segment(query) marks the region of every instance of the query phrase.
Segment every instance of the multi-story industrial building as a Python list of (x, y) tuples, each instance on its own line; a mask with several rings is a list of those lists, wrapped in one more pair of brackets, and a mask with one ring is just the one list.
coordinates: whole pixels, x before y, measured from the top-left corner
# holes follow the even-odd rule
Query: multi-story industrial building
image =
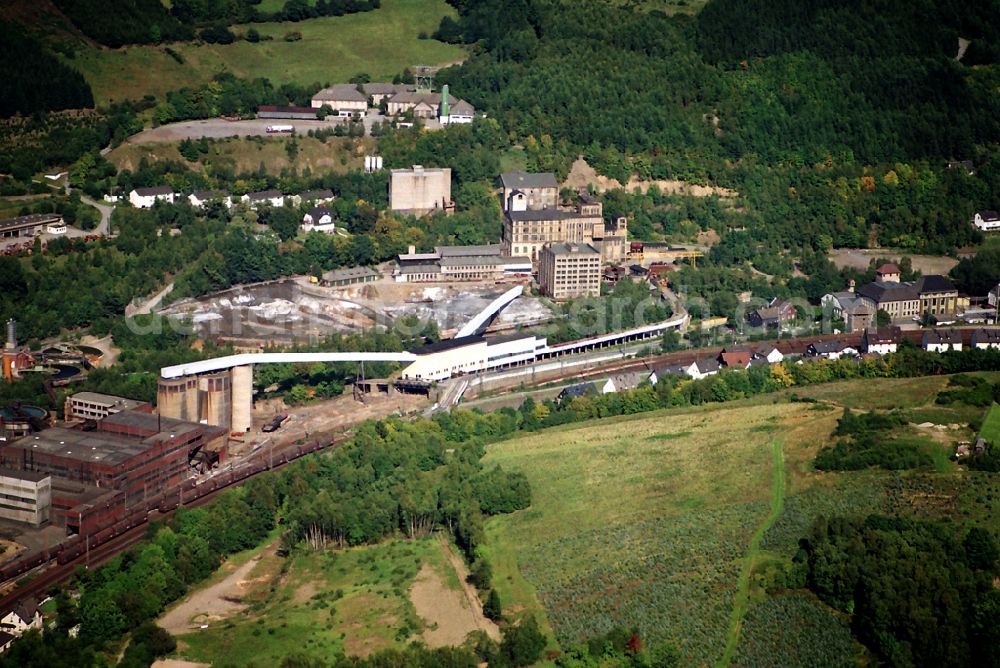
[(436, 247), (433, 253), (416, 253), (414, 247), (410, 247), (409, 252), (398, 256), (398, 266), (394, 273), (395, 282), (454, 282), (477, 281), (497, 281), (511, 278), (530, 277), (532, 268), (531, 259), (524, 257), (506, 257), (501, 254), (500, 246), (496, 244), (476, 246), (444, 246)]
[(410, 169), (394, 169), (390, 171), (389, 202), (391, 210), (419, 216), (437, 212), (447, 212), (453, 210), (454, 206), (451, 197), (451, 168), (426, 168), (420, 165), (415, 165)]
[(48, 474), (32, 471), (0, 469), (0, 518), (39, 526), (48, 521), (51, 502), (51, 478)]
[(563, 243), (547, 245), (543, 248), (539, 263), (539, 283), (543, 293), (557, 300), (589, 296), (598, 296), (600, 292), (601, 270), (601, 253), (588, 244)]
[(627, 254), (627, 218), (614, 215), (609, 222), (605, 222), (602, 203), (582, 194), (573, 207), (558, 207), (558, 186), (553, 174), (532, 174), (521, 172), (513, 172), (501, 175), (505, 216), (501, 244), (504, 255), (525, 256), (538, 263), (542, 248), (547, 244), (562, 243), (591, 244), (600, 253), (602, 263), (615, 263), (623, 261)]
[(130, 505), (152, 494), (174, 486), (182, 480), (193, 455), (202, 450), (216, 452), (219, 459), (224, 458), (227, 429), (167, 418), (137, 411), (125, 410), (98, 420), (94, 429), (51, 428), (0, 447), (0, 466), (17, 470), (38, 472), (71, 481), (122, 491)]
[(123, 410), (137, 410), (145, 412), (151, 412), (152, 408), (149, 403), (136, 400), (93, 392), (80, 392), (68, 397), (64, 405), (64, 416), (66, 420), (78, 419), (83, 420), (98, 420)]

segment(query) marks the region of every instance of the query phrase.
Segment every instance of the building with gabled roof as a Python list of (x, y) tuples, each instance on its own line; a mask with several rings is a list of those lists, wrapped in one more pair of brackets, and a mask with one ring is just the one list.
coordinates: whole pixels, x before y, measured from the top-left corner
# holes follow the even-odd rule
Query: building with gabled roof
[(863, 353), (871, 353), (883, 355), (897, 352), (898, 346), (902, 338), (901, 330), (897, 327), (886, 327), (888, 328), (866, 329), (862, 336), (861, 349)]
[(1000, 328), (981, 328), (973, 331), (971, 338), (971, 347), (977, 349), (1000, 349)]
[(827, 359), (834, 360), (839, 359), (844, 356), (854, 356), (858, 354), (858, 350), (852, 345), (840, 339), (831, 341), (824, 341), (812, 343), (807, 347), (806, 354), (811, 357), (821, 357)]
[(352, 84), (337, 84), (319, 91), (311, 98), (311, 108), (318, 109), (327, 106), (334, 111), (337, 116), (348, 117), (356, 114), (361, 117), (365, 116), (368, 106), (368, 95), (358, 90), (358, 85)]
[(1000, 230), (1000, 213), (990, 210), (984, 210), (975, 213), (973, 220), (973, 225), (982, 232), (988, 232)]
[(933, 329), (924, 331), (922, 342), (922, 346), (925, 351), (932, 352), (961, 351), (963, 346), (961, 331), (953, 329)]
[(129, 201), (134, 208), (151, 208), (158, 201), (173, 203), (176, 195), (170, 186), (156, 186), (152, 187), (141, 187), (133, 189), (129, 195)]
[(752, 357), (752, 351), (748, 348), (741, 346), (728, 346), (722, 349), (717, 359), (721, 365), (727, 368), (744, 369), (749, 367)]

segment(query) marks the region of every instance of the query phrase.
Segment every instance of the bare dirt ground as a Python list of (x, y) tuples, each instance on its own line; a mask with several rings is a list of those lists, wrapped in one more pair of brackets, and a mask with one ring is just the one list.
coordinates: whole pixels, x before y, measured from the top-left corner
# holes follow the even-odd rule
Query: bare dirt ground
[(904, 256), (910, 257), (914, 269), (919, 270), (923, 275), (936, 274), (947, 274), (954, 266), (958, 264), (958, 260), (945, 256), (914, 255), (892, 249), (848, 249), (836, 249), (830, 252), (830, 260), (839, 268), (850, 267), (861, 270), (867, 269), (872, 259), (880, 257), (885, 258), (890, 258), (897, 262)]
[(600, 192), (623, 188), (631, 193), (637, 189), (645, 195), (651, 185), (655, 185), (665, 194), (691, 195), (697, 197), (706, 197), (714, 195), (727, 198), (734, 198), (739, 195), (736, 191), (716, 186), (705, 186), (689, 183), (679, 180), (659, 180), (641, 181), (633, 175), (627, 183), (623, 185), (619, 180), (599, 175), (583, 158), (578, 158), (574, 163), (568, 176), (562, 187), (575, 189), (584, 188), (592, 185)]
[(428, 623), (428, 627), (422, 634), (423, 639), (431, 648), (461, 645), (469, 633), (478, 630), (483, 630), (496, 641), (500, 641), (500, 633), (497, 625), (483, 616), (481, 603), (474, 588), (466, 582), (468, 573), (463, 562), (454, 553), (443, 540), (441, 546), (444, 554), (456, 572), (463, 588), (460, 592), (447, 587), (440, 574), (427, 564), (423, 566), (410, 590), (410, 597), (418, 615)]
[(161, 659), (154, 661), (150, 668), (211, 668), (210, 664), (177, 659)]
[(240, 600), (254, 581), (248, 578), (251, 572), (265, 554), (272, 553), (276, 548), (276, 543), (272, 543), (258, 555), (238, 567), (228, 562), (221, 567), (232, 571), (221, 580), (205, 589), (197, 590), (163, 615), (157, 622), (159, 626), (173, 635), (180, 635), (198, 629), (201, 625), (229, 617), (243, 610), (247, 606)]

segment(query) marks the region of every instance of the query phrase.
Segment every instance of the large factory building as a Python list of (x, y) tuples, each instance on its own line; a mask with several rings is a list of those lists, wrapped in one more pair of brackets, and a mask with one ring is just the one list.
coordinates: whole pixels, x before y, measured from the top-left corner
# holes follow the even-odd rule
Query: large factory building
[(221, 459), (224, 455), (227, 429), (171, 419), (143, 412), (125, 410), (96, 421), (96, 428), (51, 428), (21, 439), (0, 448), (0, 467), (42, 473), (64, 480), (123, 492), (125, 505), (131, 505), (181, 482), (188, 469), (191, 457), (203, 450), (216, 452)]

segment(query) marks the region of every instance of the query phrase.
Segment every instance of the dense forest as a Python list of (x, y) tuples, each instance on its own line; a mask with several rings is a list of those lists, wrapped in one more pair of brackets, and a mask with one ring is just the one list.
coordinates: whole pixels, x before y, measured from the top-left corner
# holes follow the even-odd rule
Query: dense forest
[(20, 114), (67, 109), (91, 108), (95, 105), (90, 87), (79, 72), (66, 65), (44, 47), (41, 42), (27, 32), (20, 24), (0, 21), (0, 106), (0, 118)]
[[(740, 192), (742, 217), (727, 216), (722, 225), (747, 230), (760, 249), (752, 261), (763, 262), (785, 251), (793, 258), (803, 251), (877, 244), (938, 253), (979, 240), (968, 222), (975, 210), (1000, 206), (1000, 162), (992, 146), (1000, 137), (999, 69), (994, 65), (975, 68), (954, 60), (960, 34), (976, 44), (999, 32), (1000, 14), (988, 0), (972, 3), (836, 2), (807, 3), (713, 0), (695, 20), (610, 3), (521, 0), (515, 3), (454, 1), (461, 19), (443, 19), (437, 38), (478, 44), (482, 49), (460, 66), (443, 71), (439, 77), (514, 134), (525, 138), (524, 147), (543, 146), (543, 160), (529, 160), (529, 166), (564, 173), (580, 153), (600, 172), (625, 182), (632, 173), (643, 179), (676, 179), (725, 185)], [(973, 159), (975, 174), (945, 167), (954, 159)]]
[(992, 584), (999, 573), (998, 562), (1000, 554), (995, 538), (985, 529), (974, 527), (966, 529), (957, 524), (872, 516), (866, 519), (820, 518), (807, 538), (802, 540), (798, 558), (807, 564), (806, 585), (830, 606), (852, 614), (852, 631), (886, 666), (941, 667), (978, 666), (987, 667), (1000, 665), (995, 649), (1000, 639), (995, 621), (1000, 608), (1000, 594)]

